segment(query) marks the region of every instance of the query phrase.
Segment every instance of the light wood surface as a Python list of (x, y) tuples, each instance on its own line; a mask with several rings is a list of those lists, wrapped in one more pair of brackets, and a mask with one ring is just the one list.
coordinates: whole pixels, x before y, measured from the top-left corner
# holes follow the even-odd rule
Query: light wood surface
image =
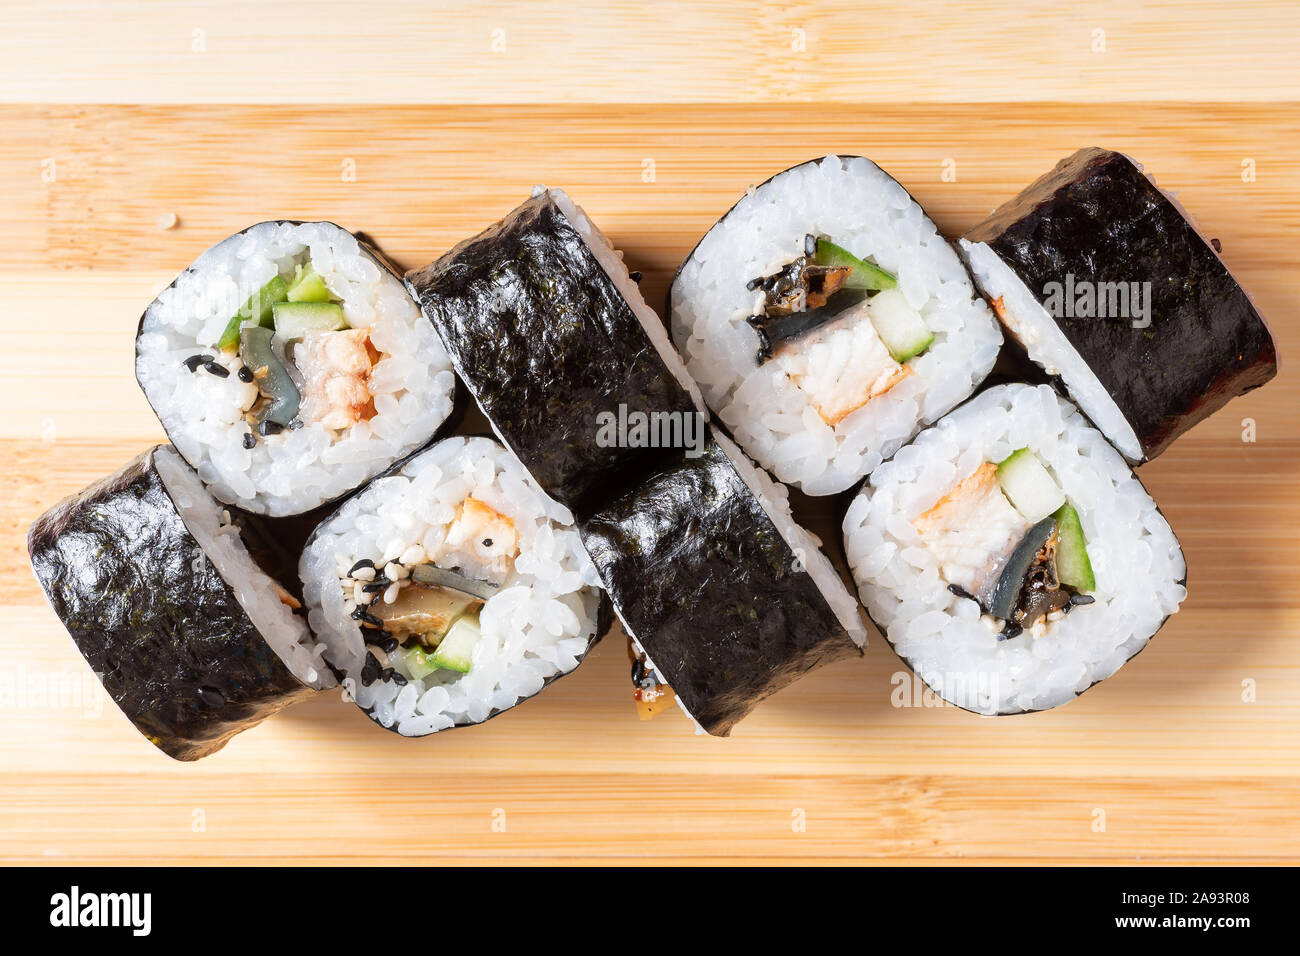
[[(503, 861), (1300, 862), (1300, 542), (1300, 390), (1288, 360), (1299, 343), (1300, 77), (1294, 4), (1061, 4), (1024, 12), (990, 5), (732, 4), (478, 4), (441, 12), (424, 4), (316, 4), (0, 5), (0, 302), (0, 383), (6, 407), (0, 431), (0, 860), (26, 862), (498, 862)], [(22, 537), (34, 516), (163, 436), (132, 378), (133, 328), (154, 292), (217, 239), (264, 217), (327, 218), (367, 232), (404, 265), (420, 265), (511, 209), (536, 181), (566, 187), (622, 249), (658, 309), (675, 265), (745, 187), (794, 162), (836, 150), (870, 155), (909, 187), (947, 234), (956, 235), (1074, 148), (1093, 143), (1131, 151), (1197, 215), (1272, 324), (1283, 374), (1188, 435), (1140, 474), (1179, 534), (1190, 566), (1189, 600), (1142, 655), (1078, 701), (1050, 713), (987, 721), (947, 707), (895, 706), (912, 683), (878, 636), (862, 659), (827, 667), (761, 705), (726, 741), (694, 736), (676, 711), (646, 725), (634, 719), (622, 644), (605, 642), (576, 673), (489, 725), (411, 742), (380, 732), (333, 692), (286, 711), (196, 765), (175, 764), (146, 744), (103, 696), (31, 578)], [(1107, 53), (1090, 52), (1092, 29), (1106, 29)], [(829, 501), (812, 520), (823, 530), (836, 521)], [(207, 52), (191, 53), (192, 29), (205, 29)], [(506, 27), (506, 51), (489, 50), (495, 26)], [(793, 28), (806, 29), (807, 51), (790, 51)], [(1245, 418), (1254, 419), (1257, 442), (1241, 442)]]

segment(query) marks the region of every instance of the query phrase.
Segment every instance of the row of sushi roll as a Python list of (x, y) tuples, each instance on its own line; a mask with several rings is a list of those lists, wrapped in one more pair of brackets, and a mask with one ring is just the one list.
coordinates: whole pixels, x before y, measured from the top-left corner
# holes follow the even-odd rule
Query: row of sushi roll
[[(262, 222), (210, 248), (146, 309), (136, 340), (136, 376), (170, 440), (40, 517), (28, 536), (33, 568), (52, 606), (122, 712), (161, 750), (180, 759), (200, 758), (284, 706), (335, 686), (380, 726), (409, 737), (484, 722), (573, 670), (618, 617), (629, 644), (634, 692), (643, 718), (676, 703), (703, 732), (724, 736), (760, 701), (821, 664), (862, 654), (869, 618), (903, 660), (944, 700), (985, 715), (1054, 708), (1107, 676), (1140, 650), (1185, 598), (1186, 567), (1176, 537), (1131, 468), (1161, 452), (1180, 432), (1276, 373), (1273, 343), (1253, 304), (1178, 205), (1122, 153), (1088, 148), (1069, 158), (952, 245), (902, 186), (866, 158), (831, 156), (798, 165), (749, 190), (701, 240), (672, 279), (665, 324), (646, 303), (616, 248), (562, 190), (541, 188), (499, 222), (403, 277), (366, 238), (329, 223)], [(1135, 267), (1149, 283), (1139, 319), (1060, 309), (1047, 292), (1052, 283), (1116, 284)], [(847, 494), (842, 545), (856, 597), (817, 538), (795, 520), (787, 484), (803, 495)], [(986, 386), (1006, 333), (1040, 380)], [(458, 381), (480, 409), (494, 436), (456, 435)], [(608, 423), (649, 422), (648, 437), (605, 436)]]

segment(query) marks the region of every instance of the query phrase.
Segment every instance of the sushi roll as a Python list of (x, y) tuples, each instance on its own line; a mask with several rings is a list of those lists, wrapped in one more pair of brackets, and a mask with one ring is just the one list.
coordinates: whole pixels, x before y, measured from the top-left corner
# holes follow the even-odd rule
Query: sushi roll
[(220, 500), (252, 512), (277, 516), (300, 514), (340, 497), (428, 442), (452, 410), (454, 377), (444, 349), (395, 275), (374, 249), (333, 223), (276, 221), (257, 224), (210, 248), (153, 301), (141, 318), (136, 345), (136, 378), (171, 441)]
[(579, 514), (611, 487), (645, 470), (669, 448), (698, 443), (703, 437), (702, 401), (658, 317), (644, 302), (618, 251), (562, 190), (538, 187), (532, 197), (491, 228), (459, 245), (427, 267), (406, 274), (407, 286), (442, 337), (456, 369), (504, 444), (513, 451), (546, 493)]
[(452, 727), (477, 724), (534, 695), (553, 680), (575, 669), (601, 633), (599, 583), (566, 508), (545, 495), (512, 455), (492, 439), (455, 437), (440, 441), (348, 500), (314, 531), (299, 564), (310, 621), (327, 661), (354, 702), (377, 723), (404, 736), (423, 736)]
[(1174, 532), (1123, 458), (1085, 418), (1048, 386), (1016, 385), (992, 387), (927, 429), (874, 472), (849, 507), (843, 522), (846, 553), (866, 609), (902, 660), (943, 699), (969, 710), (992, 716), (1057, 707), (1110, 675), (1141, 650), (1185, 598), (1186, 567)]
[(1002, 340), (998, 325), (974, 289), (958, 256), (906, 190), (866, 158), (829, 156), (792, 167), (746, 193), (701, 240), (677, 272), (669, 296), (671, 334), (706, 401), (745, 452), (780, 479), (816, 496), (844, 491), (877, 466), (918, 431), (968, 397), (993, 368)]
[(701, 456), (682, 455), (606, 503), (579, 525), (585, 547), (604, 581), (616, 611), (634, 645), (633, 679), (641, 702), (670, 688), (679, 704), (704, 732), (724, 737), (759, 702), (821, 664), (860, 654), (866, 642), (865, 626), (855, 601), (813, 536), (792, 519), (784, 489), (756, 467), (724, 436), (713, 432)]
[(275, 549), (282, 532), (253, 514), (232, 515), (209, 494), (196, 474), (170, 446), (159, 446), (140, 455), (117, 472), (56, 506), (35, 522), (27, 537), (32, 566), (49, 602), (115, 703), (148, 740), (177, 760), (193, 760), (220, 750), (232, 736), (334, 681), (312, 641), (299, 599), (283, 584), (282, 568), (294, 560)]
[(1075, 152), (967, 233), (959, 243), (979, 284), (1008, 332), (1132, 463), (1154, 458), (1181, 434), (1231, 400), (1271, 380), (1276, 374), (1276, 352), (1270, 333), (1247, 293), (1237, 284), (1212, 246), (1171, 197), (1162, 192), (1134, 161), (1119, 152), (1093, 147)]

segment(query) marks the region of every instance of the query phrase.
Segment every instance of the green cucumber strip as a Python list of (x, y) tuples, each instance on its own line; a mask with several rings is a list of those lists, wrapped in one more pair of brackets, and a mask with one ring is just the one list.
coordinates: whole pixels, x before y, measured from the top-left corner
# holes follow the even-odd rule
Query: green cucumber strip
[(912, 308), (899, 290), (883, 290), (868, 300), (867, 311), (875, 330), (895, 361), (902, 363), (924, 352), (934, 340), (934, 335), (928, 328), (919, 312)]
[(1020, 448), (997, 466), (997, 478), (1002, 490), (1015, 508), (1030, 522), (1038, 522), (1056, 512), (1066, 502), (1063, 492), (1035, 454), (1027, 448)]
[(896, 276), (856, 256), (827, 239), (818, 236), (815, 242), (815, 251), (814, 260), (817, 265), (833, 268), (849, 267), (853, 271), (843, 287), (864, 290), (875, 290), (894, 289), (897, 284)]
[(414, 646), (406, 650), (404, 660), (405, 665), (411, 679), (419, 680), (438, 670), (438, 665), (434, 663), (432, 653), (419, 646)]
[(273, 325), (277, 335), (286, 340), (301, 338), (307, 331), (340, 331), (349, 327), (344, 318), (342, 306), (331, 302), (281, 302), (273, 306)]
[(288, 302), (328, 302), (331, 298), (330, 292), (323, 280), (316, 272), (309, 261), (305, 266), (300, 266), (296, 278), (289, 287), (287, 294)]
[(1058, 540), (1056, 554), (1057, 575), (1060, 582), (1084, 593), (1092, 592), (1096, 586), (1095, 576), (1086, 548), (1086, 543), (1080, 519), (1076, 510), (1068, 501), (1054, 514), (1058, 529)]
[(288, 285), (281, 276), (276, 275), (246, 301), (229, 321), (217, 343), (217, 347), (223, 350), (234, 350), (240, 343), (240, 328), (247, 323), (270, 328), (273, 304), (285, 301), (288, 294)]
[(470, 670), (472, 662), (472, 650), (482, 635), (476, 616), (466, 615), (456, 620), (452, 625), (434, 653), (431, 659), (438, 667), (464, 673)]

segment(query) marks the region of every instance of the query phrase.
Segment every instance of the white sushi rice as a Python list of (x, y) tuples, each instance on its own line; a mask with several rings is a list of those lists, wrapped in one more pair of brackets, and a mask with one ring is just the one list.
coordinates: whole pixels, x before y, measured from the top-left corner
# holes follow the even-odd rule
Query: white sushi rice
[[(405, 464), (396, 474), (382, 477), (347, 502), (318, 528), (301, 559), (300, 570), (311, 625), (330, 662), (346, 675), (342, 682), (349, 695), (379, 723), (408, 736), (425, 735), (460, 724), (479, 722), (539, 692), (546, 681), (575, 669), (595, 636), (600, 580), (578, 537), (570, 511), (544, 494), (510, 452), (489, 438), (456, 438), (443, 440)], [(382, 659), (382, 652), (365, 644), (359, 623), (352, 619), (340, 578), (360, 559), (395, 561), (415, 545), (436, 555), (461, 502), (472, 496), (514, 522), (520, 550), (500, 590), (483, 605), (479, 618), (482, 636), (474, 648), (471, 669), (465, 675), (443, 669), (402, 686), (390, 679), (365, 685), (358, 679), (368, 651)]]
[[(1009, 385), (990, 389), (923, 432), (874, 473), (849, 508), (843, 523), (846, 552), (864, 604), (902, 659), (945, 700), (981, 714), (1002, 714), (1050, 708), (1062, 704), (1114, 672), (1142, 648), (1185, 597), (1186, 565), (1172, 530), (1123, 458), (1082, 415), (1047, 386)], [(1044, 463), (1079, 514), (1096, 580), (1095, 603), (1075, 608), (1036, 638), (1029, 631), (1000, 642), (974, 601), (949, 593), (933, 554), (925, 548), (911, 523), (984, 462), (999, 461), (1026, 445)]]
[[(707, 402), (747, 453), (783, 481), (814, 495), (832, 494), (847, 488), (888, 458), (924, 424), (935, 420), (971, 394), (993, 367), (1003, 337), (986, 303), (977, 296), (959, 257), (904, 188), (867, 159), (830, 156), (789, 169), (749, 192), (701, 241), (673, 281), (670, 298), (672, 335)], [(808, 393), (793, 383), (778, 362), (757, 363), (758, 336), (746, 321), (758, 311), (764, 293), (745, 289), (750, 279), (772, 274), (801, 254), (806, 233), (824, 236), (897, 276), (899, 289), (935, 336), (927, 351), (907, 363), (913, 374), (831, 426), (817, 412)]]
[(1109, 392), (1078, 353), (1040, 299), (986, 243), (973, 243), (961, 238), (960, 246), (980, 289), (990, 301), (999, 302), (998, 317), (1007, 330), (1024, 348), (1029, 358), (1050, 375), (1060, 377), (1074, 402), (1131, 462), (1140, 462), (1144, 457), (1138, 437)]
[[(137, 343), (136, 375), (173, 443), (220, 500), (257, 513), (281, 515), (301, 513), (350, 491), (429, 440), (451, 411), (455, 379), (443, 344), (400, 282), (348, 232), (330, 223), (266, 222), (231, 237), (208, 250), (148, 307)], [(252, 450), (242, 447), (250, 428), (243, 413), (256, 395), (256, 386), (238, 379), (239, 360), (214, 348), (230, 319), (248, 298), (278, 273), (288, 280), (308, 257), (334, 297), (341, 300), (346, 321), (354, 328), (369, 328), (371, 343), (382, 355), (367, 379), (377, 414), (341, 431), (317, 423), (258, 439)], [(184, 360), (198, 353), (214, 354), (231, 373), (225, 378), (184, 366)]]
[(308, 686), (319, 689), (336, 685), (335, 679), (321, 661), (324, 649), (313, 642), (306, 620), (280, 601), (280, 587), (257, 564), (247, 550), (235, 526), (223, 521), (223, 509), (206, 490), (196, 474), (171, 447), (160, 447), (154, 452), (153, 461), (159, 475), (183, 522), (222, 578), (232, 589), (238, 602), (260, 634), (294, 676)]

